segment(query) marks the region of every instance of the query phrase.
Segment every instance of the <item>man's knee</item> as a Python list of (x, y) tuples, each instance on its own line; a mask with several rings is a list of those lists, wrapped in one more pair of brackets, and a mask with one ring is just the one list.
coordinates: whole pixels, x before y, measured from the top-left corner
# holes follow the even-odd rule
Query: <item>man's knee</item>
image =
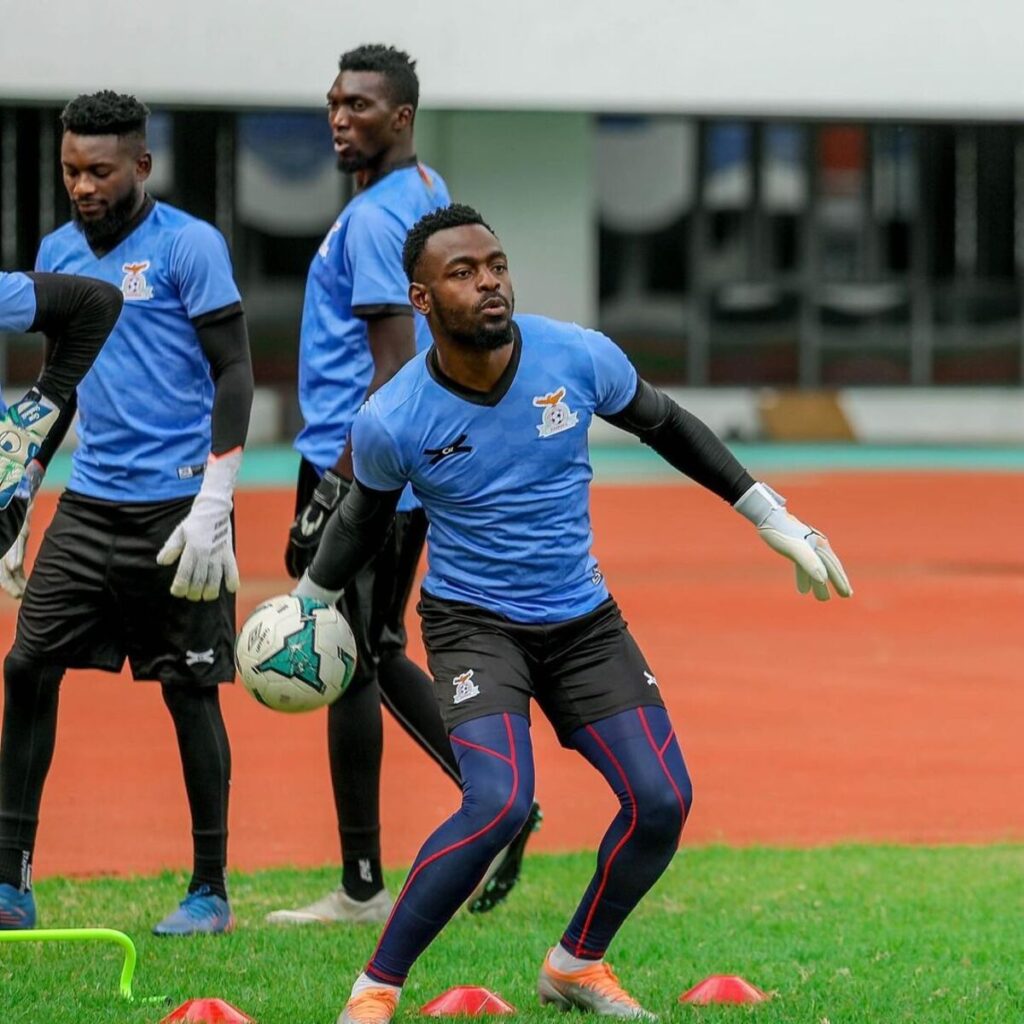
[(464, 794), (462, 811), (471, 818), (480, 834), (480, 839), (496, 852), (504, 848), (525, 826), (533, 801), (533, 791), (520, 785), (514, 791), (499, 785), (473, 786)]
[(692, 800), (692, 787), (688, 777), (675, 779), (664, 778), (660, 783), (647, 787), (644, 792), (637, 794), (637, 835), (643, 842), (655, 845), (678, 843)]
[(35, 694), (40, 685), (49, 688), (58, 689), (64, 671), (62, 667), (48, 665), (36, 656), (23, 651), (15, 645), (4, 659), (4, 671), (5, 691), (10, 696), (31, 690)]

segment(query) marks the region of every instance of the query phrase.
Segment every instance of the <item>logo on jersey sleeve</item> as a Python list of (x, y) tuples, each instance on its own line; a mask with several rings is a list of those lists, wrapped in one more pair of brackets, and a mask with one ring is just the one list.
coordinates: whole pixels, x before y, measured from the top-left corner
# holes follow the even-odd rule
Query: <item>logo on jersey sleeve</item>
[(340, 217), (331, 227), (318, 249), (318, 253), (321, 258), (326, 260), (329, 254), (332, 240), (335, 234), (341, 229)]
[(469, 669), (454, 677), (452, 681), (455, 691), (453, 698), (453, 704), (460, 704), (476, 696), (480, 693), (480, 689), (473, 681), (474, 669)]
[(462, 453), (468, 453), (472, 451), (472, 447), (464, 444), (467, 438), (467, 433), (462, 433), (454, 440), (438, 448), (424, 448), (423, 454), (431, 457), (429, 465), (434, 466), (446, 458)]
[(541, 423), (536, 426), (541, 438), (552, 436), (572, 428), (578, 423), (578, 414), (571, 411), (565, 401), (566, 387), (560, 387), (554, 392), (540, 396), (536, 396), (532, 399), (533, 405), (543, 409)]
[(150, 267), (150, 261), (146, 260), (123, 264), (122, 269), (125, 275), (121, 284), (121, 290), (126, 301), (144, 301), (152, 298), (153, 290), (146, 280), (145, 273)]

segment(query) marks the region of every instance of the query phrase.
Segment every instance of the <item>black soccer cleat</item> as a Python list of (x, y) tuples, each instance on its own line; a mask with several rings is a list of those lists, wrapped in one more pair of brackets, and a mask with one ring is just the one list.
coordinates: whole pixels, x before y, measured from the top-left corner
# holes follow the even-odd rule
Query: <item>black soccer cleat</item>
[(483, 879), (468, 899), (466, 905), (469, 912), (476, 914), (489, 912), (506, 899), (519, 880), (526, 847), (532, 833), (539, 830), (543, 817), (542, 811), (538, 803), (534, 802), (523, 827), (509, 845), (502, 850), (490, 865)]

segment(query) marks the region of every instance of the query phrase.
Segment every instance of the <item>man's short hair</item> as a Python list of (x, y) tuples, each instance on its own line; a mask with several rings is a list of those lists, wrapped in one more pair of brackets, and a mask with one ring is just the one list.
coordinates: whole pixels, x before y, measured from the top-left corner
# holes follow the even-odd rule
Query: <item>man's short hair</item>
[(404, 244), (402, 258), (403, 268), (409, 280), (413, 280), (417, 264), (430, 237), (440, 231), (453, 228), (471, 225), (481, 225), (493, 234), (493, 230), (483, 219), (479, 212), (467, 205), (455, 203), (435, 210), (425, 215), (409, 230)]
[(131, 95), (119, 94), (109, 90), (105, 90), (92, 94), (81, 94), (66, 105), (61, 115), (61, 122), (65, 131), (83, 135), (122, 135), (136, 134), (145, 137), (147, 119), (150, 112), (147, 106)]
[(415, 71), (416, 63), (408, 54), (394, 47), (381, 44), (367, 44), (346, 52), (339, 58), (339, 71), (374, 72), (381, 74), (387, 81), (390, 98), (395, 105), (410, 104), (415, 112), (418, 106), (419, 94), (419, 82)]

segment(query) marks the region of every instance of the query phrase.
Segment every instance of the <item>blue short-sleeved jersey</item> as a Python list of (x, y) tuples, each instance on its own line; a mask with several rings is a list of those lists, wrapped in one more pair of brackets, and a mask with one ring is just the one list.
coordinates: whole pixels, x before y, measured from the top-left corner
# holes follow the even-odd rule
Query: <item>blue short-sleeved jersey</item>
[[(412, 312), (401, 256), (408, 229), (424, 215), (451, 202), (445, 183), (433, 170), (418, 164), (394, 170), (351, 199), (328, 232), (312, 262), (307, 279), (300, 336), (299, 397), (304, 423), (294, 447), (320, 472), (333, 467), (345, 446), (351, 426), (374, 373), (365, 317), (390, 310)], [(422, 317), (415, 313), (417, 350), (430, 346), (429, 332)]]
[(0, 330), (5, 331), (22, 332), (27, 331), (35, 319), (36, 311), (36, 301), (34, 284), (30, 278), (21, 273), (0, 273)]
[(496, 388), (484, 401), (442, 381), (429, 352), (417, 356), (366, 402), (352, 427), (355, 477), (369, 488), (394, 491), (409, 481), (429, 518), (427, 592), (437, 597), (470, 603), (520, 622), (560, 622), (589, 612), (609, 595), (590, 549), (589, 483), (592, 477), (586, 434), (593, 415), (619, 413), (635, 395), (638, 375), (624, 353), (608, 338), (598, 332), (536, 316), (517, 316), (518, 340), (509, 367)]
[(78, 386), (79, 442), (68, 488), (89, 496), (116, 501), (162, 501), (197, 493), (210, 448), (213, 387), (208, 363), (192, 320), (240, 302), (226, 243), (215, 227), (167, 204), (157, 202), (139, 224), (111, 251), (97, 258), (74, 223), (67, 224), (42, 240), (36, 269), (73, 273), (106, 281), (120, 288), (125, 300), (121, 316), (89, 372)]

